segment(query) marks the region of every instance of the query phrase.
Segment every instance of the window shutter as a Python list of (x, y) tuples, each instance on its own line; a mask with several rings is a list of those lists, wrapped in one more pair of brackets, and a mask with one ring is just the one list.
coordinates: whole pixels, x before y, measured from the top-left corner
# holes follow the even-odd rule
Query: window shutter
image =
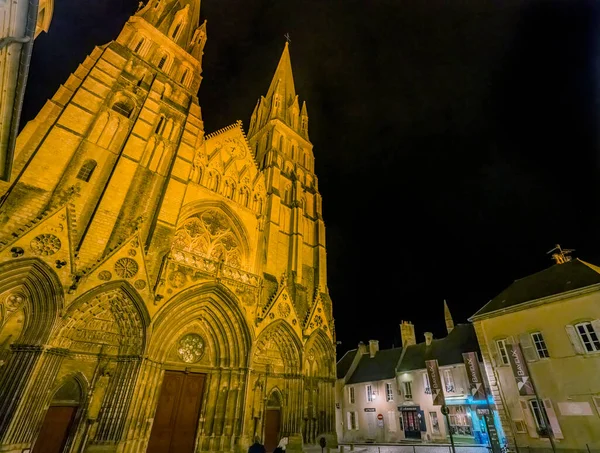
[(538, 356), (534, 346), (533, 341), (529, 333), (524, 333), (519, 335), (519, 338), (524, 357), (528, 361), (534, 361), (538, 360)]
[(347, 412), (347, 429), (350, 430), (352, 429), (351, 416), (351, 412)]
[(555, 412), (553, 408), (552, 403), (550, 399), (544, 399), (543, 402), (546, 412), (552, 431), (554, 438), (559, 439), (563, 439), (564, 437), (561, 429)]
[(497, 343), (494, 342), (491, 348), (490, 347), (492, 367), (498, 367), (502, 365), (502, 362), (499, 354), (498, 347)]
[(585, 354), (585, 352), (582, 344), (578, 334), (575, 327), (571, 325), (566, 325), (565, 328), (573, 347), (576, 354)]
[(596, 319), (596, 320), (591, 321), (592, 326), (597, 336), (600, 338), (600, 319)]
[(529, 431), (529, 436), (535, 438), (539, 438), (539, 435), (537, 431), (537, 426), (533, 418), (533, 416), (528, 406), (527, 402), (523, 400), (519, 400), (521, 407), (526, 422), (528, 433)]
[(354, 412), (355, 416), (355, 429), (358, 430), (359, 428), (359, 423), (358, 412)]

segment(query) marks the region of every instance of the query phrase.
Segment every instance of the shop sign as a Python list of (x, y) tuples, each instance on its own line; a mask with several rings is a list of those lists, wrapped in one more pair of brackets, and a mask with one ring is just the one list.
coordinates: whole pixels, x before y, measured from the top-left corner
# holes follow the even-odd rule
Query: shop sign
[(374, 408), (364, 408), (364, 412), (376, 412), (376, 409)]

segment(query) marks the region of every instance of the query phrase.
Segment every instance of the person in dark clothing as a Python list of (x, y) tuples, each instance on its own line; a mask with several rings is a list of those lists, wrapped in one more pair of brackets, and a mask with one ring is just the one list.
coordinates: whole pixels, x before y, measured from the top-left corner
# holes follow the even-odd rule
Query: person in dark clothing
[(265, 447), (261, 442), (259, 437), (257, 436), (255, 439), (254, 443), (248, 448), (248, 453), (266, 453), (266, 451)]

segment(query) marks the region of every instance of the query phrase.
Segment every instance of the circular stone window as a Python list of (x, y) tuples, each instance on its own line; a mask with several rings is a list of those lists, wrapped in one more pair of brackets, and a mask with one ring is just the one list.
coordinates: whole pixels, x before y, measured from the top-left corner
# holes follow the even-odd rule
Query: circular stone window
[(177, 351), (180, 357), (184, 362), (189, 363), (194, 363), (199, 361), (203, 354), (205, 345), (204, 341), (200, 335), (192, 333), (184, 336), (180, 339), (178, 344)]

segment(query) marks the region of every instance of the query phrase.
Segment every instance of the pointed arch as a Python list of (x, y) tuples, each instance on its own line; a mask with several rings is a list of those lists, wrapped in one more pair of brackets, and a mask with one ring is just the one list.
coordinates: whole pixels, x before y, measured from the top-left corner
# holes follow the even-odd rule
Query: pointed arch
[(148, 341), (150, 322), (150, 317), (144, 302), (142, 298), (129, 282), (116, 280), (94, 288), (79, 297), (68, 307), (66, 312), (61, 318), (53, 342), (57, 347), (88, 352), (122, 355), (141, 355), (145, 352)]
[(179, 294), (159, 311), (153, 322), (154, 340), (149, 347), (149, 358), (163, 363), (177, 341), (190, 323), (200, 320), (203, 325), (203, 333), (212, 366), (239, 367), (248, 367), (251, 338), (251, 334), (236, 296), (225, 286), (217, 282), (210, 282), (190, 288)]
[(23, 329), (17, 341), (22, 344), (39, 345), (46, 343), (57, 321), (64, 304), (64, 294), (61, 283), (56, 273), (45, 263), (37, 258), (25, 258), (6, 262), (0, 265), (0, 296), (5, 297), (13, 291), (19, 291), (24, 295), (23, 300), (25, 316)]
[(302, 367), (302, 345), (300, 340), (291, 325), (285, 321), (280, 319), (275, 321), (260, 333), (253, 346), (252, 357), (252, 366), (256, 369), (271, 367), (272, 371), (276, 373), (297, 373), (301, 371)]
[(316, 329), (310, 336), (306, 343), (304, 348), (305, 366), (305, 372), (307, 376), (316, 377), (331, 378), (335, 378), (335, 351), (332, 343), (322, 329)]

